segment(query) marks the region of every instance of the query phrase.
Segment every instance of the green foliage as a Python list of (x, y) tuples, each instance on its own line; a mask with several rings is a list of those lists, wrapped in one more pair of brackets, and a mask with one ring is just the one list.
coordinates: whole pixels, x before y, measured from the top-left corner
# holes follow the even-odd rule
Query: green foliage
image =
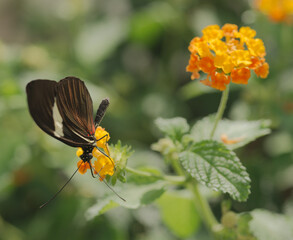
[(122, 146), (122, 144), (120, 140), (114, 145), (110, 145), (109, 147), (110, 153), (111, 151), (111, 156), (115, 164), (115, 172), (112, 176), (107, 179), (113, 185), (115, 185), (117, 180), (117, 179), (122, 182), (124, 183), (126, 182), (125, 173), (125, 166), (126, 168), (128, 158), (132, 155), (133, 151), (131, 150), (131, 146), (126, 146), (128, 145)]
[(139, 184), (128, 182), (127, 184), (123, 184), (120, 189), (118, 193), (122, 195), (126, 200), (125, 202), (120, 199), (113, 193), (110, 194), (98, 200), (98, 202), (88, 209), (86, 215), (89, 220), (111, 209), (120, 205), (126, 208), (134, 209), (151, 203), (161, 196), (165, 191), (168, 184), (166, 181), (155, 181), (157, 182), (152, 182), (148, 184)]
[[(242, 147), (258, 138), (268, 134), (271, 132), (269, 128), (270, 126), (270, 120), (244, 121), (234, 121), (226, 119), (220, 121), (214, 134), (213, 139), (222, 143), (221, 136), (226, 135), (228, 139), (232, 140), (235, 139), (236, 143), (227, 145), (228, 148), (233, 149)], [(204, 140), (210, 139), (210, 134), (212, 127), (214, 123), (214, 115), (210, 115), (198, 121), (191, 129), (191, 135), (194, 141), (197, 142)]]
[(187, 172), (198, 181), (215, 190), (230, 194), (232, 198), (239, 201), (243, 201), (247, 200), (250, 190), (250, 180), (245, 168), (235, 154), (235, 153), (230, 150), (223, 145), (213, 140), (204, 140), (206, 141), (197, 142), (187, 151), (182, 152), (179, 156), (180, 161)]
[(186, 120), (187, 119), (185, 119), (181, 117), (175, 117), (177, 118), (167, 119), (159, 118), (155, 120), (155, 123), (156, 125), (162, 133), (166, 134), (169, 137), (174, 140), (178, 140), (179, 141), (182, 137), (183, 135), (189, 131), (189, 126)]
[(196, 210), (191, 197), (186, 194), (186, 191), (177, 191), (165, 192), (157, 201), (162, 217), (163, 221), (173, 233), (177, 236), (181, 238), (186, 238), (198, 230), (200, 221), (200, 218)]
[[(247, 200), (250, 190), (250, 180), (245, 168), (241, 163), (234, 152), (230, 150), (223, 144), (213, 140), (206, 140), (202, 141), (195, 141), (192, 145), (183, 147), (187, 149), (179, 154), (179, 160), (186, 171), (199, 182), (217, 191), (221, 191), (225, 193), (229, 193), (234, 200), (243, 201)], [(185, 119), (180, 118), (166, 119), (160, 119), (162, 118), (156, 120), (156, 124), (160, 130), (172, 139), (182, 139), (183, 135), (187, 133), (189, 129), (189, 127)], [(205, 126), (201, 125), (202, 132), (197, 135), (204, 136), (205, 139), (208, 134), (205, 131), (212, 126)], [(164, 150), (167, 148), (160, 148), (157, 143), (156, 148), (166, 154), (170, 154)], [(261, 134), (254, 134), (254, 138), (263, 135)], [(181, 152), (181, 147), (177, 147), (177, 152)], [(189, 135), (187, 135), (188, 141), (186, 142), (190, 143)], [(239, 126), (239, 122), (234, 124)], [(248, 121), (247, 125), (251, 125)], [(266, 129), (266, 133), (270, 130)], [(194, 133), (196, 128), (193, 128)]]

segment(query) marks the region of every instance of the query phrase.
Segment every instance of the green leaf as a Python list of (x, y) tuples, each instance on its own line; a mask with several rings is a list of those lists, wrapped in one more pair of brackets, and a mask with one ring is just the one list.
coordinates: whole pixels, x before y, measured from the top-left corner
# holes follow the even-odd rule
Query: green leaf
[(187, 196), (186, 191), (179, 190), (181, 191), (166, 192), (157, 200), (158, 206), (159, 206), (163, 221), (168, 228), (179, 238), (186, 238), (188, 237), (198, 230), (200, 222), (200, 218), (197, 212), (190, 196)]
[(186, 120), (186, 119), (180, 117), (176, 117), (171, 119), (166, 119), (160, 118), (156, 119), (155, 122), (156, 126), (158, 127), (160, 131), (167, 135), (174, 140), (180, 140), (184, 134), (188, 132), (189, 130), (189, 126)]
[(251, 232), (255, 235), (258, 240), (286, 240), (293, 239), (293, 228), (291, 224), (290, 226), (290, 222), (289, 218), (283, 215), (270, 212), (266, 210), (258, 209), (253, 211), (252, 210), (251, 214), (253, 218), (250, 222), (250, 224), (249, 224)]
[(251, 233), (249, 226), (250, 222), (252, 219), (252, 217), (250, 213), (242, 213), (238, 215), (237, 234), (238, 232), (239, 239), (256, 240), (256, 239)]
[(158, 198), (163, 194), (168, 183), (164, 181), (158, 181), (150, 184), (139, 185), (132, 183), (123, 184), (119, 192), (118, 191), (119, 195), (123, 196), (126, 200), (125, 202), (120, 199), (113, 193), (110, 194), (101, 199), (98, 199), (97, 203), (95, 204), (87, 210), (86, 215), (87, 219), (91, 219), (113, 208), (118, 206), (122, 206), (126, 208), (135, 209), (141, 206), (143, 206), (151, 203)]
[(125, 175), (125, 166), (126, 168), (128, 158), (130, 157), (133, 152), (131, 149), (131, 147), (126, 145), (123, 146), (120, 140), (118, 140), (118, 142), (114, 145), (110, 144), (109, 148), (111, 155), (111, 156), (115, 163), (115, 172), (112, 177), (108, 176), (107, 179), (107, 181), (114, 185), (116, 184), (117, 179), (122, 182), (126, 182)]
[[(270, 120), (246, 121), (233, 121), (225, 119), (220, 121), (219, 122), (213, 138), (215, 140), (223, 143), (222, 138), (225, 134), (228, 140), (235, 140), (235, 144), (226, 144), (227, 147), (231, 149), (235, 149), (243, 146), (251, 142), (260, 137), (268, 134), (271, 132), (269, 128), (270, 124)], [(214, 115), (210, 115), (197, 122), (191, 129), (191, 135), (196, 143), (197, 142), (204, 140), (210, 139), (210, 135), (214, 122)]]
[(212, 140), (206, 140), (194, 144), (189, 151), (180, 152), (179, 158), (185, 170), (188, 172), (198, 181), (214, 190), (230, 194), (232, 198), (239, 201), (243, 201), (247, 200), (250, 190), (250, 179), (246, 170), (234, 152), (228, 149), (222, 144)]

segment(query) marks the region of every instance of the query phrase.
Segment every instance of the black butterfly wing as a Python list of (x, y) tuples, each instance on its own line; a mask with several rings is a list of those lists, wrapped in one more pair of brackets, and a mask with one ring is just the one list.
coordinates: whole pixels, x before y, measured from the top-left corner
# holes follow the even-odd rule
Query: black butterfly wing
[(61, 116), (65, 125), (69, 127), (69, 131), (74, 133), (78, 137), (83, 139), (92, 144), (94, 141), (93, 134), (94, 136), (95, 128), (93, 118), (93, 107), (92, 100), (88, 91), (83, 81), (77, 78), (73, 77), (67, 77), (59, 82), (57, 88), (57, 92), (56, 99), (58, 108)]
[[(94, 128), (92, 110), (92, 102), (89, 94), (83, 82), (77, 78), (69, 77), (62, 80), (58, 83), (50, 80), (35, 80), (29, 83), (26, 88), (29, 110), (31, 115), (38, 126), (44, 131), (53, 137), (73, 147), (81, 147), (87, 145), (92, 145), (94, 142), (94, 138), (91, 133), (92, 133)], [(78, 109), (86, 106), (87, 110), (84, 111)], [(74, 93), (78, 91), (82, 92), (78, 96)]]
[(44, 131), (50, 135), (54, 135), (53, 133), (55, 130), (52, 110), (54, 103), (54, 99), (56, 94), (56, 90), (57, 82), (49, 80), (35, 80), (26, 85), (26, 89), (28, 104), (30, 113), (32, 117), (38, 126)]

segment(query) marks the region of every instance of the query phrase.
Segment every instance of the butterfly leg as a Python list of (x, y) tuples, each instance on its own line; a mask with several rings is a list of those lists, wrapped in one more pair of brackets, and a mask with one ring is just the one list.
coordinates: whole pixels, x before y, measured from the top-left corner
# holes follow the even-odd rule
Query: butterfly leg
[(91, 164), (91, 162), (89, 162), (91, 174), (93, 178), (96, 178), (95, 174), (94, 176), (93, 168)]

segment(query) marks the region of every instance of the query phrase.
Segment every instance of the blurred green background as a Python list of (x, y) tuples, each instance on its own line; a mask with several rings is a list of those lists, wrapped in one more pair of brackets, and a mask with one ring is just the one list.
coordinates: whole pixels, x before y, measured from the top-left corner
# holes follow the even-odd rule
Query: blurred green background
[[(257, 36), (263, 40), (267, 49), (267, 60), (270, 65), (270, 76), (266, 79), (250, 78), (248, 86), (233, 86), (225, 116), (234, 119), (272, 119), (273, 133), (236, 152), (248, 170), (252, 181), (252, 192), (247, 203), (233, 202), (232, 209), (237, 212), (247, 211), (257, 208), (263, 208), (282, 213), (293, 201), (293, 138), (293, 35), (292, 26), (272, 23), (267, 17), (252, 9), (252, 3), (247, 1), (221, 0), (156, 0), (152, 1), (140, 0), (0, 0), (0, 215), (0, 240), (37, 239), (120, 239), (179, 239), (164, 226), (158, 208), (155, 204), (135, 210), (116, 208), (101, 216), (87, 221), (86, 210), (109, 189), (88, 174), (76, 176), (56, 200), (40, 211), (38, 206), (49, 199), (62, 185), (76, 168), (77, 158), (73, 149), (50, 137), (40, 130), (29, 115), (26, 102), (25, 85), (33, 79), (46, 79), (59, 80), (67, 76), (75, 76), (84, 80), (91, 94), (95, 110), (103, 97), (110, 97), (111, 105), (101, 125), (110, 132), (112, 144), (120, 140), (125, 144), (131, 145), (135, 152), (127, 163), (131, 166), (151, 165), (167, 170), (161, 157), (150, 149), (150, 145), (160, 136), (153, 123), (155, 118), (181, 116), (187, 118), (190, 123), (217, 110), (221, 94), (195, 81), (190, 82), (190, 74), (184, 71), (189, 59), (188, 45), (193, 36), (201, 36), (201, 29), (207, 25), (231, 23), (250, 26), (257, 31)], [(220, 198), (212, 202), (213, 211), (220, 217)], [(203, 227), (198, 234), (187, 239), (208, 239)]]

